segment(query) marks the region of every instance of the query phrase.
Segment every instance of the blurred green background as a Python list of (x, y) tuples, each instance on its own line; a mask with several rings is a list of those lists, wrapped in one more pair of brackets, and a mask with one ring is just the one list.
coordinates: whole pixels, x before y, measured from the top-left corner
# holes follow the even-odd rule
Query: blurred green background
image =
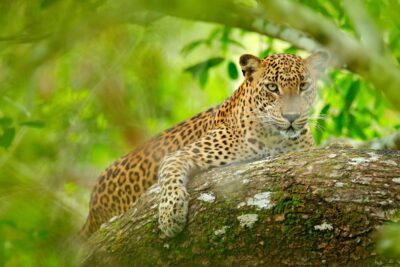
[[(0, 266), (73, 266), (76, 252), (68, 243), (84, 221), (87, 212), (90, 191), (97, 175), (115, 159), (131, 150), (143, 140), (197, 113), (221, 102), (239, 86), (243, 79), (237, 61), (241, 54), (250, 53), (263, 57), (271, 53), (286, 52), (306, 56), (310, 53), (280, 40), (239, 29), (211, 23), (160, 16), (146, 18), (138, 24), (126, 22), (124, 16), (106, 12), (113, 3), (109, 1), (37, 0), (27, 1), (0, 1)], [(313, 111), (313, 133), (319, 145), (332, 137), (345, 137), (363, 141), (386, 136), (400, 129), (399, 108), (390, 105), (382, 93), (361, 77), (346, 70), (331, 68), (320, 83), (320, 97)], [(388, 50), (397, 63), (400, 58), (400, 22), (394, 10), (399, 6), (398, 1), (365, 1), (365, 8), (381, 32)], [(332, 20), (336, 26), (351, 35), (357, 35), (340, 1), (295, 1)], [(391, 246), (395, 253), (399, 253), (400, 248)]]

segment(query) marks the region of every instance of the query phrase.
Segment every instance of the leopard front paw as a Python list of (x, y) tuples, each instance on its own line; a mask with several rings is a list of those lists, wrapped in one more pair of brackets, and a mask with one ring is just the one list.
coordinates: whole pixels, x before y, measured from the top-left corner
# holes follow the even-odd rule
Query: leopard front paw
[(162, 190), (161, 195), (161, 199), (159, 205), (159, 227), (165, 235), (171, 237), (175, 236), (182, 231), (186, 224), (186, 221), (188, 210), (189, 195), (184, 188), (180, 189), (165, 190)]

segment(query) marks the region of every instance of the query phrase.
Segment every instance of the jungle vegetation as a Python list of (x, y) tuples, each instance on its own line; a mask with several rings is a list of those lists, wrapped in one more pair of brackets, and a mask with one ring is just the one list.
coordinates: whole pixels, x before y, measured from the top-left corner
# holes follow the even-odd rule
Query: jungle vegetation
[[(303, 56), (321, 48), (332, 54), (331, 66), (320, 83), (319, 98), (312, 112), (311, 121), (314, 137), (319, 145), (333, 138), (345, 138), (362, 141), (385, 137), (400, 130), (400, 47), (399, 43), (400, 31), (399, 2), (395, 0), (329, 0), (237, 0), (169, 1), (141, 0), (125, 1), (93, 0), (87, 1), (65, 0), (0, 1), (0, 266), (73, 266), (76, 253), (74, 248), (66, 245), (83, 223), (87, 212), (90, 191), (97, 175), (118, 157), (127, 153), (145, 139), (197, 113), (221, 102), (239, 86), (242, 80), (238, 59), (241, 54), (250, 53), (263, 57), (272, 53), (292, 53)], [(400, 227), (394, 223), (385, 230), (387, 234), (381, 243), (380, 249), (400, 256)]]

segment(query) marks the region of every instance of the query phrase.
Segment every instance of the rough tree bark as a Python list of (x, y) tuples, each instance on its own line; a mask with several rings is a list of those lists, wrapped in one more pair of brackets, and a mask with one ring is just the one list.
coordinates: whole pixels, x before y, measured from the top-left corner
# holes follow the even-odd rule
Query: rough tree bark
[(121, 217), (113, 219), (92, 236), (82, 250), (83, 255), (82, 266), (319, 266), (375, 266), (378, 262), (392, 266), (400, 265), (399, 261), (382, 257), (374, 252), (376, 230), (384, 223), (398, 220), (400, 216), (400, 151), (359, 150), (340, 147), (329, 148), (289, 153), (276, 158), (218, 168), (196, 176), (189, 183), (188, 187), (191, 194), (189, 222), (185, 230), (175, 238), (165, 238), (157, 227), (157, 208), (158, 186), (153, 186), (131, 210)]

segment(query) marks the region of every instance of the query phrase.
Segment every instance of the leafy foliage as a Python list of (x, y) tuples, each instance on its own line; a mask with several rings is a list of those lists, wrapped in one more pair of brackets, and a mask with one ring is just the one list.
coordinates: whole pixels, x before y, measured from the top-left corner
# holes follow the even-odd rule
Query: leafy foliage
[[(0, 2), (0, 198), (0, 266), (45, 266), (74, 265), (75, 248), (65, 245), (83, 223), (92, 184), (97, 174), (115, 159), (131, 150), (144, 138), (152, 135), (198, 112), (223, 101), (242, 81), (237, 62), (240, 55), (249, 52), (263, 57), (276, 52), (307, 54), (284, 42), (238, 29), (170, 18), (154, 18), (133, 10), (127, 10), (131, 17), (111, 12), (114, 2), (107, 1), (41, 0), (25, 1), (18, 0)], [(389, 106), (385, 98), (364, 79), (345, 70), (330, 70), (321, 82), (320, 99), (314, 110), (312, 124), (316, 141), (321, 143), (334, 136), (348, 137), (362, 140), (385, 136), (400, 128), (399, 114)], [(368, 12), (382, 30), (391, 53), (399, 62), (400, 56), (399, 35), (400, 21), (396, 11), (399, 5), (396, 1), (365, 1)], [(353, 27), (339, 0), (309, 0), (300, 2), (330, 18), (343, 30), (355, 34)], [(133, 17), (138, 24), (126, 23)]]
[(220, 57), (214, 57), (196, 64), (185, 69), (185, 71), (190, 72), (194, 78), (198, 78), (201, 86), (202, 87), (204, 88), (208, 79), (208, 73), (210, 70), (212, 68), (219, 65), (220, 64), (224, 61), (224, 59)]

